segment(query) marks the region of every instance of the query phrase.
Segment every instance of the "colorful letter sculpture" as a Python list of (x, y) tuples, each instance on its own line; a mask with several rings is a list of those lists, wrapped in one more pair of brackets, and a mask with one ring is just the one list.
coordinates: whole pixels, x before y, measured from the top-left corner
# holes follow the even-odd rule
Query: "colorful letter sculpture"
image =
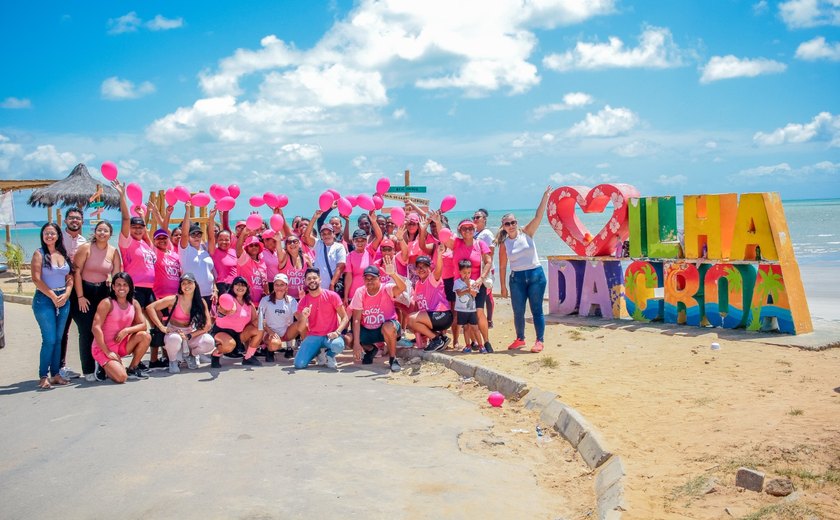
[[(627, 239), (629, 232), (627, 224), (627, 200), (640, 194), (636, 188), (627, 184), (601, 184), (592, 189), (581, 186), (566, 186), (555, 189), (550, 196), (547, 209), (549, 222), (561, 238), (577, 255), (589, 257), (614, 254), (617, 246)], [(593, 236), (581, 222), (574, 211), (578, 204), (585, 213), (602, 213), (610, 202), (613, 207), (612, 216), (601, 230)]]
[[(558, 315), (578, 314), (606, 318), (630, 317), (634, 320), (764, 331), (773, 330), (793, 334), (812, 332), (813, 328), (781, 201), (776, 193), (742, 194), (739, 201), (736, 194), (690, 195), (684, 198), (684, 247), (678, 242), (675, 198), (626, 196), (636, 191), (632, 186), (604, 184), (591, 190), (581, 187), (561, 187), (551, 194), (548, 207), (549, 221), (554, 229), (578, 256), (549, 256), (549, 312)], [(576, 204), (586, 212), (603, 212), (609, 202), (613, 202), (613, 214), (605, 227), (593, 238), (574, 214)], [(618, 243), (630, 236), (630, 259), (621, 260), (612, 256)]]

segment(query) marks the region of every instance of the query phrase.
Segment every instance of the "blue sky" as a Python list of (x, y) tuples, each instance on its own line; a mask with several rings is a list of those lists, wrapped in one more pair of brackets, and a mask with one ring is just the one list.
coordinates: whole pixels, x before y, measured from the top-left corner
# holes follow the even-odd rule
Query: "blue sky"
[[(105, 159), (118, 163), (122, 180), (139, 182), (147, 190), (184, 184), (197, 191), (214, 182), (240, 184), (245, 195), (273, 191), (290, 195), (290, 212), (311, 212), (322, 189), (334, 187), (347, 194), (370, 192), (380, 176), (400, 185), (404, 168), (412, 170), (415, 184), (426, 184), (433, 201), (454, 192), (460, 209), (533, 207), (546, 185), (594, 185), (604, 182), (632, 183), (645, 195), (777, 191), (786, 199), (840, 197), (840, 0), (634, 2), (629, 0), (431, 1), (418, 2), (260, 2), (211, 4), (204, 2), (4, 2), (0, 8), (0, 61), (5, 75), (0, 85), (0, 178), (63, 178), (77, 162), (85, 162), (94, 174)], [(24, 195), (15, 197), (18, 219), (43, 218), (43, 212), (24, 207)]]

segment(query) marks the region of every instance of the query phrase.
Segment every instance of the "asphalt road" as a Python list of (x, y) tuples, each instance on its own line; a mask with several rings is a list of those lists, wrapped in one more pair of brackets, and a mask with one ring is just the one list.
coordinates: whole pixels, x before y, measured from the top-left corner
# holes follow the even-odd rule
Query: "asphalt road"
[[(529, 468), (459, 451), (457, 439), (461, 432), (491, 425), (475, 406), (442, 389), (389, 385), (387, 368), (378, 362), (373, 368), (352, 365), (346, 354), (340, 373), (314, 368), (295, 372), (287, 361), (248, 370), (226, 359), (221, 370), (204, 368), (175, 375), (156, 370), (148, 381), (81, 383), (45, 391), (36, 389), (40, 333), (29, 306), (6, 303), (7, 346), (0, 353), (0, 516), (4, 519), (31, 518), (473, 518), (555, 518), (563, 513), (543, 510), (544, 495)], [(69, 364), (79, 370), (77, 344), (71, 342)]]

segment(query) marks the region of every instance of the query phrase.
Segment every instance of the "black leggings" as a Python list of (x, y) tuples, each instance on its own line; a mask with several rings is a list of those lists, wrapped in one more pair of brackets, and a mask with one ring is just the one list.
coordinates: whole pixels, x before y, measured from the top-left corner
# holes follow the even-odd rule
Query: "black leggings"
[(70, 315), (66, 322), (66, 323), (61, 343), (61, 352), (60, 367), (66, 367), (66, 360), (67, 346), (70, 328), (73, 321), (72, 317), (74, 317), (78, 312), (78, 299), (74, 290), (68, 295), (70, 306)]
[(72, 317), (76, 323), (79, 331), (79, 346), (82, 374), (90, 374), (95, 372), (95, 362), (91, 351), (94, 338), (92, 328), (94, 317), (99, 303), (109, 296), (109, 288), (106, 283), (94, 284), (83, 281), (82, 284), (83, 292), (83, 296), (88, 299), (90, 305), (87, 312), (83, 312), (77, 307)]

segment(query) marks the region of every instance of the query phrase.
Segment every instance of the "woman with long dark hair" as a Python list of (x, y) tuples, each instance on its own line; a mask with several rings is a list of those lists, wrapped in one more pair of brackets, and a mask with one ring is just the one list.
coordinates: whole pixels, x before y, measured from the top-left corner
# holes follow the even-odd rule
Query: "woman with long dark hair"
[(282, 273), (278, 273), (273, 280), (272, 292), (260, 301), (258, 308), (258, 327), (263, 334), (262, 341), (267, 349), (266, 362), (274, 362), (274, 354), (286, 342), (284, 357), (288, 359), (295, 356), (291, 344), (292, 340), (299, 336), (303, 330), (302, 322), (293, 320), (298, 307), (298, 301), (288, 294), (288, 277)]
[[(197, 356), (211, 353), (215, 347), (214, 338), (208, 333), (212, 325), (209, 309), (197, 289), (195, 278), (191, 273), (184, 273), (180, 278), (180, 284), (176, 295), (171, 295), (150, 304), (146, 310), (149, 320), (160, 330), (165, 332), (164, 345), (169, 361), (169, 373), (180, 373), (179, 361), (186, 360), (189, 370), (198, 368)], [(168, 310), (165, 323), (160, 317)]]
[(78, 311), (73, 317), (79, 331), (79, 347), (82, 371), (87, 382), (95, 382), (95, 363), (91, 353), (94, 336), (92, 331), (94, 318), (99, 304), (109, 296), (109, 276), (122, 271), (121, 258), (116, 248), (108, 243), (114, 229), (108, 221), (101, 221), (96, 224), (91, 242), (80, 245), (73, 260), (74, 268), (74, 290), (78, 299)]
[(282, 248), (277, 248), (279, 272), (288, 276), (288, 293), (294, 298), (298, 300), (304, 295), (305, 291), (304, 275), (305, 271), (313, 265), (312, 257), (308, 254), (303, 252), (300, 238), (294, 234), (290, 234), (285, 239)]
[(257, 325), (257, 311), (252, 302), (250, 295), (250, 290), (247, 280), (238, 275), (233, 281), (227, 294), (233, 297), (233, 302), (225, 298), (221, 298), (217, 306), (217, 314), (216, 321), (211, 332), (214, 338), (216, 347), (212, 356), (211, 368), (221, 368), (220, 357), (232, 351), (238, 346), (244, 348), (248, 345), (242, 364), (256, 366), (261, 364), (254, 355), (262, 337)]
[[(96, 379), (103, 382), (107, 376), (116, 383), (124, 383), (128, 378), (139, 379), (148, 379), (148, 374), (138, 365), (149, 347), (151, 339), (140, 303), (134, 299), (134, 285), (130, 275), (124, 272), (118, 272), (113, 277), (109, 297), (101, 302), (96, 309), (92, 329), (94, 340), (92, 347), (92, 356), (101, 366), (96, 372)], [(122, 356), (133, 355), (128, 369), (123, 365)]]
[(73, 279), (71, 263), (63, 243), (62, 231), (57, 224), (50, 222), (41, 227), (41, 247), (33, 253), (31, 261), (31, 273), (36, 289), (32, 304), (33, 311), (40, 328), (42, 339), (39, 369), (39, 388), (48, 389), (54, 384), (65, 385), (70, 383), (60, 375), (61, 343), (70, 308), (68, 297), (73, 287)]

